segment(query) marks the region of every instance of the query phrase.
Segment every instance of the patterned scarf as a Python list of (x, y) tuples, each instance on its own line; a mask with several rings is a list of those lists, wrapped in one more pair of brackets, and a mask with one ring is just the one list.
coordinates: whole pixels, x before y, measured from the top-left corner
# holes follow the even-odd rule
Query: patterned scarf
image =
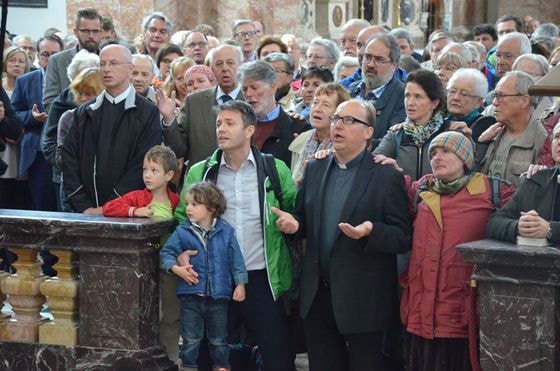
[(405, 134), (410, 136), (417, 147), (423, 147), (427, 140), (436, 132), (440, 129), (443, 124), (443, 117), (441, 112), (436, 112), (428, 122), (424, 125), (418, 125), (413, 121), (407, 118), (404, 123), (404, 130)]
[(310, 137), (305, 146), (302, 156), (302, 163), (301, 168), (300, 175), (296, 181), (296, 185), (299, 185), (304, 176), (306, 167), (308, 162), (313, 159), (316, 152), (323, 150), (331, 149), (333, 145), (331, 140), (330, 135), (322, 142), (320, 142), (317, 133), (316, 129), (312, 129), (312, 133)]
[(441, 179), (437, 178), (433, 178), (428, 184), (429, 191), (432, 191), (441, 195), (449, 195), (454, 194), (458, 192), (466, 186), (469, 182), (472, 176), (472, 173), (470, 173), (448, 183), (444, 183)]

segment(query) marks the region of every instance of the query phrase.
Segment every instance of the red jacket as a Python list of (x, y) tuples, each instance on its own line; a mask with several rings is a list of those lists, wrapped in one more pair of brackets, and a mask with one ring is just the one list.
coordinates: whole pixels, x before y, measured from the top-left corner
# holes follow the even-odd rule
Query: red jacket
[[(412, 252), (408, 271), (401, 276), (401, 283), (404, 289), (401, 301), (401, 319), (409, 332), (427, 339), (440, 338), (468, 338), (467, 321), (468, 315), (469, 287), (474, 265), (465, 262), (454, 247), (459, 244), (486, 238), (486, 224), (494, 209), (491, 199), (490, 184), (487, 177), (479, 173), (475, 173), (467, 186), (454, 195), (440, 195), (434, 192), (420, 192), (414, 226)], [(506, 203), (516, 189), (508, 184), (502, 182), (500, 194), (502, 205)], [(417, 189), (426, 178), (433, 178), (433, 175), (427, 175), (418, 181), (413, 183), (409, 190), (409, 198), (413, 200)]]
[[(131, 191), (123, 196), (108, 202), (103, 205), (103, 215), (110, 217), (133, 217), (135, 209), (149, 205), (153, 197), (151, 191), (146, 189), (142, 190)], [(174, 212), (179, 202), (179, 196), (167, 189), (168, 196), (173, 210)]]

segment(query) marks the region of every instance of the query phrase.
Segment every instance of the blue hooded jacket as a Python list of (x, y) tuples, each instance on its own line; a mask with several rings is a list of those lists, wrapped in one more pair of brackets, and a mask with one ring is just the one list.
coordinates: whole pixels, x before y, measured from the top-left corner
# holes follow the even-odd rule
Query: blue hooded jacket
[(183, 280), (179, 278), (176, 291), (177, 295), (200, 295), (209, 296), (215, 299), (231, 299), (233, 292), (233, 286), (248, 282), (248, 277), (239, 245), (234, 234), (234, 229), (221, 218), (217, 218), (214, 224), (205, 239), (201, 228), (193, 224), (187, 219), (177, 227), (160, 251), (161, 268), (170, 273), (171, 268), (177, 264), (177, 257), (186, 250), (197, 250), (198, 254), (190, 258), (190, 263), (198, 274), (199, 284), (190, 286)]

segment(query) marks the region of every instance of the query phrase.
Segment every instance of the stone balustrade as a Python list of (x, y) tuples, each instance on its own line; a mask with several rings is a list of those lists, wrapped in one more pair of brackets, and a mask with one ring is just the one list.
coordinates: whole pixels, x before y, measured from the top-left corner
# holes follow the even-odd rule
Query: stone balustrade
[[(0, 273), (0, 304), (6, 299), (13, 312), (0, 314), (0, 362), (3, 369), (18, 370), (31, 370), (54, 369), (60, 370), (83, 369), (171, 370), (178, 369), (167, 357), (165, 348), (158, 343), (159, 296), (158, 279), (158, 248), (161, 237), (173, 227), (173, 221), (154, 221), (147, 219), (122, 219), (78, 214), (0, 210), (0, 248), (7, 249), (18, 256), (13, 266), (16, 270), (15, 274)], [(42, 274), (38, 252), (47, 250), (59, 259), (54, 268), (58, 272), (54, 278)]]
[(529, 247), (491, 240), (483, 240), (461, 245), (457, 247), (465, 260), (475, 264), (473, 278), (476, 280), (479, 292), (480, 340), (480, 360), (482, 370), (560, 370), (560, 333), (558, 329), (560, 325), (560, 250), (552, 247)]

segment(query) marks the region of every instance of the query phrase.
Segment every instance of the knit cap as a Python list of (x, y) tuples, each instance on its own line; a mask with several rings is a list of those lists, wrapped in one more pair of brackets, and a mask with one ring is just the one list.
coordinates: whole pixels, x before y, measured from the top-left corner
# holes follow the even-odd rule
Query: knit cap
[(437, 147), (442, 147), (452, 152), (461, 159), (468, 170), (472, 169), (474, 165), (474, 160), (473, 149), (471, 141), (461, 133), (456, 131), (447, 131), (436, 136), (431, 142), (429, 146), (430, 159), (432, 156), (432, 151)]
[(208, 66), (204, 65), (194, 65), (187, 70), (185, 74), (185, 81), (194, 73), (199, 73), (207, 77), (209, 81), (212, 85), (216, 85), (217, 82), (215, 77), (212, 71)]

